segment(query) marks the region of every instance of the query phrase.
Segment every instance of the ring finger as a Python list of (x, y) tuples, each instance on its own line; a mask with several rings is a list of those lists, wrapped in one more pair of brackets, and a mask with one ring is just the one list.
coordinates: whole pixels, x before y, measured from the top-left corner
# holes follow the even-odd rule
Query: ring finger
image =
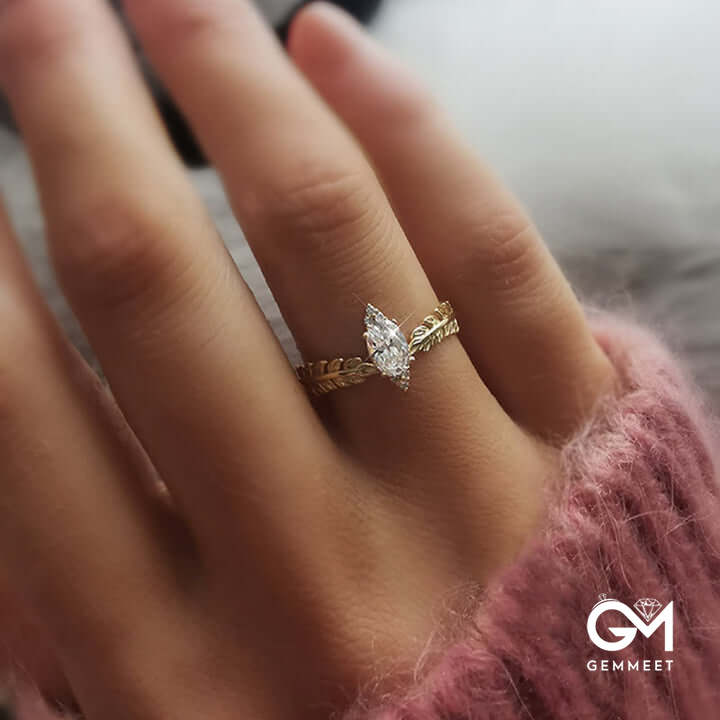
[(361, 142), (378, 171), (395, 210), (438, 292), (453, 292), (456, 308), (465, 319), (466, 349), (486, 383), (510, 415), (533, 432), (555, 440), (573, 432), (614, 380), (609, 362), (593, 337), (576, 296), (519, 203), (478, 158), (414, 77), (367, 36), (355, 21), (331, 4), (311, 4), (295, 20), (290, 37), (290, 51), (300, 67)]
[[(290, 63), (249, 2), (225, 0), (199, 4), (181, 0), (131, 0), (125, 5), (151, 58), (189, 118), (225, 180), (235, 210), (286, 319), (307, 361), (362, 354), (362, 321), (365, 303), (372, 302), (390, 317), (404, 318), (411, 329), (438, 304), (438, 299), (407, 240), (374, 173), (359, 147)], [(415, 448), (445, 446), (459, 423), (476, 428), (479, 421), (490, 433), (505, 430), (510, 422), (482, 383), (459, 342), (450, 339), (414, 365), (410, 396), (394, 395), (388, 384), (375, 380), (358, 389), (340, 391), (331, 400), (350, 444), (380, 449), (385, 457), (388, 443), (402, 451), (401, 443), (412, 437)]]

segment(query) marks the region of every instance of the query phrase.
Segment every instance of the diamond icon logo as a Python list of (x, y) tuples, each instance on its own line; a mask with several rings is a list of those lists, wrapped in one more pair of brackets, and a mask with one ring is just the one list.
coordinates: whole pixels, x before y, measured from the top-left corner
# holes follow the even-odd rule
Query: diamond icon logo
[(657, 600), (653, 598), (639, 598), (632, 607), (649, 623), (652, 619), (662, 608), (662, 604)]
[[(663, 628), (665, 652), (672, 652), (674, 647), (674, 602), (670, 601), (665, 606), (655, 598), (641, 596), (632, 607), (616, 599), (604, 598), (594, 605), (588, 616), (586, 628), (590, 639), (594, 645), (607, 652), (616, 652), (624, 649), (631, 645), (639, 633), (648, 638)], [(597, 625), (599, 618), (607, 612), (620, 613), (631, 625), (611, 626), (607, 628), (617, 639), (608, 640), (599, 634)]]
[(365, 320), (366, 333), (365, 338), (370, 360), (377, 368), (380, 373), (391, 379), (404, 390), (408, 388), (410, 376), (410, 364), (412, 360), (408, 343), (399, 326), (396, 322), (386, 317), (380, 310), (369, 304), (366, 309)]

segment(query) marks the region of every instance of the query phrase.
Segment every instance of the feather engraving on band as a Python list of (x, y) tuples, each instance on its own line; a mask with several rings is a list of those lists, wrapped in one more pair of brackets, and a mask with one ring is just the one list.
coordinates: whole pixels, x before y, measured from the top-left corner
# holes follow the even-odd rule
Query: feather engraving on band
[(412, 332), (409, 344), (410, 352), (413, 356), (416, 352), (426, 352), (449, 336), (459, 332), (459, 325), (452, 308), (449, 302), (443, 302), (428, 316), (424, 319), (423, 323)]
[(323, 395), (333, 391), (362, 383), (369, 377), (378, 373), (376, 366), (360, 357), (347, 358), (349, 359), (338, 358), (328, 361), (323, 360), (307, 364), (298, 368), (296, 372), (299, 379), (312, 395)]
[(445, 301), (423, 320), (422, 324), (413, 330), (408, 341), (402, 334), (396, 321), (390, 320), (372, 305), (368, 305), (365, 319), (366, 331), (364, 335), (368, 349), (368, 357), (339, 358), (306, 363), (296, 369), (297, 377), (311, 395), (320, 396), (337, 390), (361, 384), (371, 376), (381, 374), (389, 378), (405, 391), (409, 386), (409, 365), (414, 359), (416, 353), (428, 351), (448, 337), (459, 332), (459, 325), (450, 302)]

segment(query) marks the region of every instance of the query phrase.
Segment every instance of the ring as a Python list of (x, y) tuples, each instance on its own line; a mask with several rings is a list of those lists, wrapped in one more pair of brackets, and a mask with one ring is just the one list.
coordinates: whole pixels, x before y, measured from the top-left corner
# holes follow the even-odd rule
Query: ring
[(367, 349), (367, 357), (338, 358), (307, 363), (296, 368), (297, 377), (311, 395), (317, 396), (363, 383), (370, 377), (378, 374), (388, 378), (404, 391), (408, 391), (410, 379), (410, 367), (417, 353), (428, 351), (448, 337), (459, 333), (459, 325), (450, 302), (446, 301), (440, 304), (406, 339), (397, 321), (389, 318), (371, 304), (367, 305), (364, 321), (366, 330), (363, 335)]

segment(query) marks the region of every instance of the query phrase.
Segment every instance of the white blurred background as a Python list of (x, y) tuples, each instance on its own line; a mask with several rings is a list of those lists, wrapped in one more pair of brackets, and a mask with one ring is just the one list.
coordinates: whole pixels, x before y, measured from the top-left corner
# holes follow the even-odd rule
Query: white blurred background
[(623, 308), (658, 326), (685, 354), (720, 406), (720, 4), (703, 0), (543, 0), (385, 0), (372, 29), (377, 38), (415, 68), (443, 101), (479, 152), (497, 169), (528, 207), (581, 295), (591, 301)]

